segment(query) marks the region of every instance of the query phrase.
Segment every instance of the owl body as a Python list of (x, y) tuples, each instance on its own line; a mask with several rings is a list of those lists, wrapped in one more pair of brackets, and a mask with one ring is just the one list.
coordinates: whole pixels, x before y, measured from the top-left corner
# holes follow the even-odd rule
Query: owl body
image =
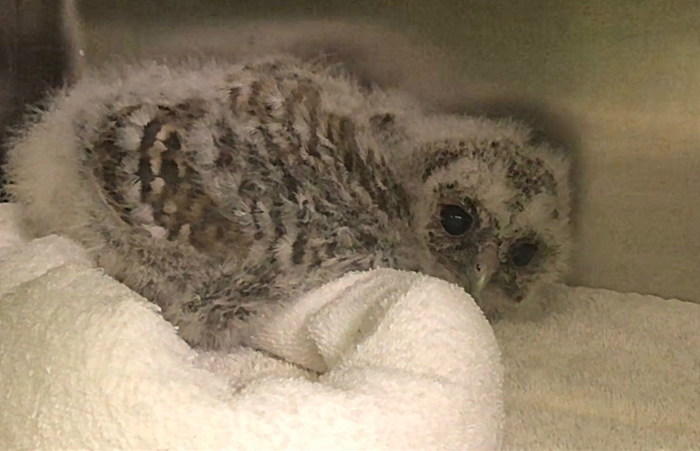
[(159, 65), (130, 68), (117, 75), (87, 77), (71, 91), (58, 95), (47, 112), (16, 143), (9, 156), (13, 198), (25, 204), (27, 222), (37, 234), (62, 233), (82, 242), (92, 253), (100, 267), (158, 305), (188, 343), (209, 348), (227, 348), (245, 339), (250, 316), (262, 317), (305, 292), (347, 272), (382, 267), (419, 271), (458, 283), (475, 295), (485, 310), (498, 310), (503, 301), (519, 301), (537, 284), (553, 278), (564, 270), (567, 251), (568, 203), (565, 159), (529, 143), (530, 130), (516, 122), (429, 115), (402, 95), (362, 87), (341, 70), (285, 57), (274, 57), (243, 64), (192, 63), (170, 67)]

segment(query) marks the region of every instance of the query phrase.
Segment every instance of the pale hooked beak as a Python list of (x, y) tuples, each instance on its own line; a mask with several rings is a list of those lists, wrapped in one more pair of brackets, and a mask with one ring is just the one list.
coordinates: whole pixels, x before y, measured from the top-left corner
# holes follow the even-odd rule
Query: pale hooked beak
[(480, 248), (473, 267), (469, 271), (469, 276), (471, 288), (470, 294), (475, 298), (478, 298), (483, 289), (484, 289), (499, 266), (498, 247), (494, 244), (490, 243)]

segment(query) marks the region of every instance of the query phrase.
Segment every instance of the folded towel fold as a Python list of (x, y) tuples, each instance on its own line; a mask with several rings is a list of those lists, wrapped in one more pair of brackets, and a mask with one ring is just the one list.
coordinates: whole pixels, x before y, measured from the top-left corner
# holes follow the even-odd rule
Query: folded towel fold
[[(444, 282), (413, 273), (384, 270), (350, 274), (307, 294), (288, 308), (256, 323), (251, 347), (242, 347), (231, 353), (197, 352), (186, 345), (153, 305), (93, 267), (82, 248), (63, 238), (49, 237), (27, 242), (16, 223), (17, 207), (0, 204), (0, 449), (496, 449), (502, 441), (503, 449), (696, 449), (700, 439), (700, 304), (594, 289), (553, 286), (534, 303), (490, 328), (466, 293)], [(503, 376), (493, 332), (502, 350)]]
[(92, 266), (82, 249), (64, 238), (52, 236), (22, 244), (17, 240), (0, 249), (0, 384), (2, 398), (0, 413), (0, 449), (73, 449), (498, 449), (502, 433), (502, 372), (494, 333), (466, 292), (445, 282), (413, 273), (384, 270), (350, 274), (311, 292), (279, 315), (259, 321), (251, 345), (228, 354), (193, 350), (181, 340), (172, 326), (161, 318), (155, 306)]

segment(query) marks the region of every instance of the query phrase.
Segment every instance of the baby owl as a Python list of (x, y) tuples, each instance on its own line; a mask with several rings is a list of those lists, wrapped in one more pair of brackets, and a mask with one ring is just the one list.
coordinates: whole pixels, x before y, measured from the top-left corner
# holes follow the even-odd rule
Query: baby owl
[(26, 224), (38, 235), (63, 234), (83, 243), (104, 270), (161, 307), (163, 316), (178, 327), (181, 336), (193, 346), (224, 349), (245, 340), (250, 317), (259, 316), (348, 271), (384, 267), (417, 271), (460, 284), (492, 318), (509, 305), (521, 302), (542, 282), (552, 280), (565, 270), (568, 252), (570, 200), (567, 157), (533, 138), (532, 130), (518, 122), (425, 113), (402, 94), (364, 87), (338, 67), (283, 56), (240, 63), (195, 62), (136, 66), (84, 77), (73, 89), (57, 94), (45, 110), (15, 141), (8, 155), (9, 191), (15, 200), (24, 204)]

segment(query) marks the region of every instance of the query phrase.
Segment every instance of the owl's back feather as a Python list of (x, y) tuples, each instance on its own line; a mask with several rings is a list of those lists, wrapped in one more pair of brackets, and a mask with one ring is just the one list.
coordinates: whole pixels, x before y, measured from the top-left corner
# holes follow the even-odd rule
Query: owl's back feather
[[(564, 270), (568, 245), (569, 198), (566, 161), (546, 146), (530, 143), (531, 129), (513, 121), (426, 114), (401, 94), (363, 87), (339, 69), (279, 56), (242, 64), (197, 63), (130, 67), (86, 77), (73, 89), (57, 96), (44, 114), (18, 138), (10, 152), (11, 195), (25, 206), (26, 221), (38, 235), (62, 233), (84, 244), (106, 271), (160, 306), (166, 319), (178, 326), (181, 336), (195, 346), (227, 348), (245, 338), (249, 316), (263, 317), (284, 302), (349, 271), (383, 267), (421, 271), (459, 284), (471, 291), (475, 286), (474, 269), (489, 261), (489, 276), (510, 301), (518, 301), (536, 284), (553, 278)], [(473, 225), (468, 233), (448, 233), (442, 221), (445, 205), (463, 211)], [(512, 248), (524, 240), (541, 251), (530, 266), (515, 265)], [(490, 302), (477, 299), (487, 311)]]
[[(232, 323), (302, 289), (307, 289), (343, 272), (381, 266), (408, 266), (398, 262), (401, 237), (409, 234), (409, 197), (389, 168), (372, 133), (377, 121), (369, 96), (349, 80), (292, 60), (278, 59), (228, 67), (207, 66), (179, 72), (163, 67), (151, 67), (106, 87), (91, 79), (56, 101), (51, 111), (13, 148), (10, 166), (15, 182), (10, 188), (16, 200), (29, 205), (28, 218), (40, 234), (61, 233), (75, 238), (93, 249), (101, 267), (160, 305), (166, 318), (180, 325), (186, 339), (196, 344), (220, 345), (218, 336), (208, 336), (201, 331), (230, 329)], [(50, 152), (40, 152), (42, 146), (61, 128)]]

